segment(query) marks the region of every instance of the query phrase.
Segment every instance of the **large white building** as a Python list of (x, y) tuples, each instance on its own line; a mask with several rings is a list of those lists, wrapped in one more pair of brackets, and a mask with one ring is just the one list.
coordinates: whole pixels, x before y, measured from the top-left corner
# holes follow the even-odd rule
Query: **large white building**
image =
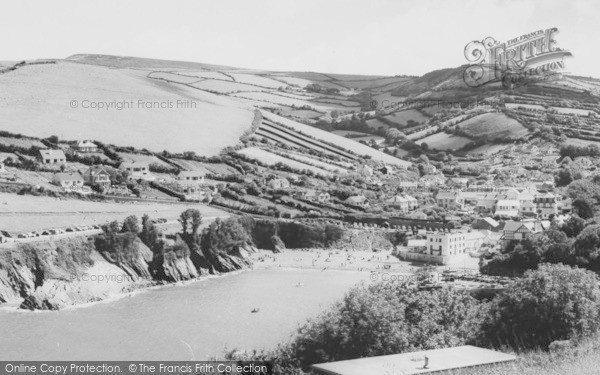
[(406, 251), (400, 251), (398, 256), (402, 259), (427, 262), (445, 265), (460, 263), (470, 256), (469, 253), (478, 251), (488, 238), (484, 231), (473, 231), (469, 232), (463, 231), (447, 232), (428, 233), (425, 240), (414, 241), (407, 247)]

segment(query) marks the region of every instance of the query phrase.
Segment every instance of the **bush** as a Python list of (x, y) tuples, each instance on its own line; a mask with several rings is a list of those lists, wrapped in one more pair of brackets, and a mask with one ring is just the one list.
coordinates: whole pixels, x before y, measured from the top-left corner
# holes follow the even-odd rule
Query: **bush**
[(481, 305), (466, 292), (447, 288), (434, 291), (420, 291), (413, 289), (407, 289), (396, 283), (378, 283), (367, 287), (362, 285), (351, 290), (344, 298), (329, 311), (299, 328), (297, 336), (284, 351), (292, 358), (296, 359), (298, 365), (305, 368), (314, 363), (333, 361), (370, 356), (393, 354), (422, 349), (430, 349), (461, 345), (469, 342), (476, 337), (482, 317)]
[(598, 285), (598, 277), (592, 272), (563, 265), (552, 265), (542, 264), (537, 271), (527, 271), (523, 278), (517, 280), (493, 300), (487, 317), (482, 327), (481, 338), (482, 344), (497, 347), (508, 346), (516, 350), (540, 348), (546, 350), (551, 342), (558, 340), (566, 340), (589, 335), (598, 331), (600, 327), (600, 289)]

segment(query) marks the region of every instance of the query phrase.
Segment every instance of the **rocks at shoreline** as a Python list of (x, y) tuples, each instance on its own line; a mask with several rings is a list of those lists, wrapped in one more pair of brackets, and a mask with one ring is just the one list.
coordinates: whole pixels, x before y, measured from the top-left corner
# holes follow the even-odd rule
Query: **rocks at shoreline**
[(69, 306), (104, 300), (112, 296), (160, 283), (170, 283), (194, 279), (205, 275), (224, 273), (242, 269), (252, 265), (249, 255), (257, 250), (247, 245), (241, 246), (226, 254), (220, 254), (210, 258), (193, 250), (189, 255), (183, 256), (171, 253), (156, 255), (136, 237), (128, 241), (126, 253), (116, 251), (108, 252), (98, 249), (97, 238), (78, 237), (54, 241), (40, 242), (29, 244), (19, 244), (0, 253), (0, 303), (22, 301), (19, 308), (33, 310), (58, 310)]

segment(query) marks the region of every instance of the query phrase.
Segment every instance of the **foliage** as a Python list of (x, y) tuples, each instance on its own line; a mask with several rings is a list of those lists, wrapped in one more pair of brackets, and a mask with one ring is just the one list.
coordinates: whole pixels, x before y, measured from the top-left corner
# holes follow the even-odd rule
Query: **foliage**
[(368, 286), (362, 285), (351, 290), (343, 299), (330, 310), (299, 328), (297, 335), (287, 349), (291, 357), (296, 359), (299, 365), (305, 368), (310, 364), (369, 356), (392, 354), (421, 349), (430, 349), (461, 345), (475, 339), (482, 316), (482, 306), (466, 292), (453, 289), (445, 289), (433, 291), (420, 291), (413, 289), (407, 289), (396, 283), (379, 283)]
[(130, 215), (124, 220), (121, 231), (125, 233), (128, 232), (137, 234), (140, 230), (137, 216), (133, 215)]
[(209, 227), (204, 229), (201, 236), (201, 249), (206, 254), (211, 254), (228, 253), (237, 247), (251, 243), (251, 237), (238, 217), (232, 217), (225, 220), (218, 218), (209, 225)]
[(202, 216), (199, 210), (195, 209), (187, 209), (180, 214), (180, 218), (178, 220), (182, 226), (182, 230), (183, 234), (191, 234), (194, 238), (197, 234), (202, 221)]
[(498, 347), (507, 345), (517, 350), (539, 348), (546, 349), (552, 341), (569, 339), (592, 334), (600, 329), (600, 289), (597, 276), (591, 272), (563, 265), (543, 265), (536, 271), (528, 271), (523, 278), (518, 279), (501, 294), (493, 300), (488, 314), (482, 327), (480, 340), (483, 344)]

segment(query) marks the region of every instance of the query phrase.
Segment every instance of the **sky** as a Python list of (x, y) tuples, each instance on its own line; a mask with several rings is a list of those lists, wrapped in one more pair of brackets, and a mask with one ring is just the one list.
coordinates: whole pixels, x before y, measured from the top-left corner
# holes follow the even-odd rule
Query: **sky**
[(600, 34), (600, 0), (413, 0), (222, 0), (214, 1), (192, 0), (134, 0), (122, 1), (52, 0), (20, 0), (3, 3), (0, 12), (0, 61), (46, 58), (62, 58), (81, 53), (105, 54), (200, 62), (256, 69), (376, 75), (421, 75), (433, 70), (459, 66), (466, 63), (464, 48), (469, 42), (490, 36), (502, 42), (536, 30), (557, 27), (560, 31), (556, 36), (557, 46), (572, 52), (573, 56), (566, 61), (566, 70), (572, 74), (600, 77), (600, 69), (597, 39)]

